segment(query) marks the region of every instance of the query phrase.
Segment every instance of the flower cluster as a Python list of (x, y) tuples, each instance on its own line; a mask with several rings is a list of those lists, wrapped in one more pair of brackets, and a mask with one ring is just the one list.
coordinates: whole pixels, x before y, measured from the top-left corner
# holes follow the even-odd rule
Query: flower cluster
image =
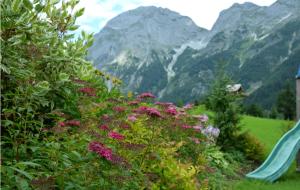
[(96, 96), (96, 90), (94, 88), (88, 87), (82, 87), (84, 88), (80, 88), (79, 91), (80, 92), (81, 92), (89, 96)]
[(140, 114), (148, 114), (149, 116), (156, 117), (162, 117), (161, 113), (155, 108), (153, 108), (145, 106), (140, 106), (140, 107), (134, 110), (133, 111)]
[(173, 105), (175, 104), (168, 102), (156, 102), (155, 105), (159, 105), (165, 107), (175, 106)]
[(127, 109), (125, 108), (120, 106), (116, 106), (112, 109), (115, 111), (119, 112), (123, 112)]
[(128, 120), (132, 122), (136, 121), (137, 119), (135, 114), (130, 115), (128, 116)]
[(109, 132), (108, 136), (114, 139), (119, 140), (124, 140), (125, 137), (122, 135), (116, 132), (112, 131), (110, 132)]
[(220, 130), (217, 128), (212, 127), (214, 126), (209, 126), (204, 129), (202, 131), (203, 134), (209, 137), (212, 137), (217, 138), (219, 136)]
[(143, 93), (138, 96), (136, 97), (140, 99), (151, 98), (156, 98), (153, 94), (149, 92), (144, 92), (146, 93)]
[(190, 109), (194, 106), (191, 104), (187, 104), (182, 108), (186, 109)]
[(137, 105), (141, 102), (138, 100), (135, 100), (128, 102), (128, 105)]
[(99, 156), (103, 157), (108, 160), (111, 161), (112, 159), (112, 150), (109, 148), (105, 147), (102, 143), (96, 142), (90, 142), (89, 145), (89, 150), (93, 152), (96, 152)]
[(59, 121), (58, 126), (62, 127), (69, 126), (80, 126), (80, 121), (76, 120), (71, 120), (64, 122), (60, 122)]
[(110, 130), (108, 126), (106, 125), (100, 125), (99, 128), (100, 129), (104, 131), (109, 131)]
[(172, 115), (177, 115), (178, 113), (176, 109), (176, 107), (170, 106), (166, 109), (166, 111), (165, 112)]

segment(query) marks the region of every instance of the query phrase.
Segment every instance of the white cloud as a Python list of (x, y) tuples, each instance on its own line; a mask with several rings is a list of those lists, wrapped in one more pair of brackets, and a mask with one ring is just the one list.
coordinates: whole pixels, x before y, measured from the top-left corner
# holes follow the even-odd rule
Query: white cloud
[(121, 13), (128, 10), (136, 8), (140, 6), (148, 6), (152, 5), (170, 9), (171, 10), (178, 12), (183, 15), (188, 16), (194, 20), (197, 25), (205, 28), (210, 29), (218, 17), (219, 13), (223, 10), (230, 7), (233, 3), (237, 3), (252, 2), (259, 5), (264, 6), (270, 5), (277, 0), (81, 0), (78, 7), (85, 7), (85, 12), (83, 16), (78, 19), (78, 24), (81, 25), (81, 29), (83, 29), (89, 32), (97, 32), (111, 19)]

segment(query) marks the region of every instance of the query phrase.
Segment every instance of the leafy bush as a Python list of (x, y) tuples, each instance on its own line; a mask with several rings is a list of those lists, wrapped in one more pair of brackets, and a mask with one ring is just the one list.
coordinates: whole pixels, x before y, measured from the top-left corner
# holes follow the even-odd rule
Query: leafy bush
[(264, 150), (263, 146), (255, 137), (251, 135), (247, 132), (241, 133), (238, 137), (236, 142), (238, 142), (236, 148), (243, 153), (244, 153), (245, 157), (248, 159), (256, 162), (259, 163), (264, 159)]

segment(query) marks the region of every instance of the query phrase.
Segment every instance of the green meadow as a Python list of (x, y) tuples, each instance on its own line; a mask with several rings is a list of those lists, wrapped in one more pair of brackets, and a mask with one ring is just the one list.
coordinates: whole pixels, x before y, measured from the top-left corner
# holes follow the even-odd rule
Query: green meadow
[[(254, 117), (250, 116), (243, 116), (241, 125), (244, 131), (248, 131), (258, 139), (262, 143), (264, 147), (265, 157), (267, 157), (277, 142), (281, 137), (287, 131), (294, 126), (295, 122), (289, 121), (271, 119)], [(242, 178), (240, 180), (231, 182), (231, 188), (235, 190), (297, 190), (300, 186), (300, 173), (295, 172), (296, 166), (294, 162), (293, 165), (289, 169), (287, 173), (283, 175), (280, 179), (273, 183), (270, 183)], [(195, 109), (191, 111), (192, 114), (205, 113), (211, 117), (213, 113), (205, 110), (204, 106), (200, 106)]]

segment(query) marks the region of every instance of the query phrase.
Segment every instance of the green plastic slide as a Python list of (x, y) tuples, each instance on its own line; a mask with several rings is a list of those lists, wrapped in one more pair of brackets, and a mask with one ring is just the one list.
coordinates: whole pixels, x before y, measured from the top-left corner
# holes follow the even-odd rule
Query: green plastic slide
[(247, 174), (246, 177), (250, 178), (263, 180), (271, 182), (275, 181), (277, 179), (286, 172), (294, 160), (300, 148), (300, 119), (295, 126), (295, 127), (288, 131), (277, 143), (268, 157), (260, 167), (259, 167), (255, 170)]

